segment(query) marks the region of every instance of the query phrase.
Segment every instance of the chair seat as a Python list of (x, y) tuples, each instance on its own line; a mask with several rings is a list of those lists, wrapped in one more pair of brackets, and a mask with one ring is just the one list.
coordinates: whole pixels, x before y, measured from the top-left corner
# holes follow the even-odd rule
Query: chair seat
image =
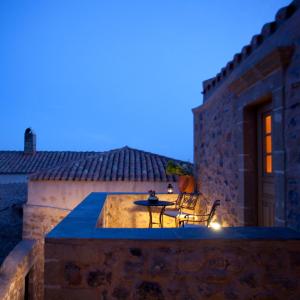
[(188, 215), (184, 213), (180, 213), (180, 211), (176, 210), (165, 210), (164, 213), (164, 215), (175, 218), (179, 218), (182, 219), (186, 217)]
[(180, 213), (178, 210), (165, 210), (164, 213), (164, 215), (166, 215), (170, 217), (176, 218)]

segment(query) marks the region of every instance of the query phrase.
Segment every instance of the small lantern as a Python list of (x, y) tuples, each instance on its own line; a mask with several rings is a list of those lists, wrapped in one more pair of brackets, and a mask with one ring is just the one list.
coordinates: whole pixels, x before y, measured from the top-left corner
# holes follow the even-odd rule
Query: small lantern
[(173, 192), (173, 186), (169, 183), (167, 188), (168, 194), (172, 194)]

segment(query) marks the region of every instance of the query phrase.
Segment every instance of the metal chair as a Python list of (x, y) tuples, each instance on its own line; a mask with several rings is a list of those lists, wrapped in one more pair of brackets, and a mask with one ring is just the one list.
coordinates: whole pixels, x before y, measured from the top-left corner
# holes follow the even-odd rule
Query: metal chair
[[(204, 226), (209, 227), (209, 226), (215, 215), (217, 209), (220, 205), (220, 200), (215, 200), (213, 204), (209, 213), (207, 214), (198, 215), (194, 214), (190, 215), (188, 214), (183, 218), (180, 220), (179, 221), (179, 226), (182, 227), (195, 227)], [(203, 223), (206, 225), (196, 224), (198, 223)]]
[[(198, 193), (193, 193), (191, 194), (187, 193), (183, 193), (178, 196), (175, 206), (175, 209), (166, 209), (163, 214), (167, 216), (175, 219), (175, 225), (177, 228), (180, 224), (180, 220), (186, 216), (187, 215), (194, 215), (190, 213), (190, 212), (195, 210), (195, 207), (199, 198), (200, 194)], [(189, 213), (184, 211), (189, 210)]]
[(175, 204), (175, 208), (174, 206), (175, 209), (179, 209), (183, 199), (185, 197), (186, 193), (179, 193), (177, 198), (176, 201), (172, 202)]

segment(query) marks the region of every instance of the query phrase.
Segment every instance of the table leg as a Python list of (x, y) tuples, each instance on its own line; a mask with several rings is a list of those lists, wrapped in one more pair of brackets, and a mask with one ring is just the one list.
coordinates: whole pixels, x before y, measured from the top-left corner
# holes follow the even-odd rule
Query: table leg
[(160, 224), (160, 227), (163, 228), (163, 214), (165, 210), (165, 208), (167, 207), (163, 206), (160, 212), (159, 220)]
[(149, 214), (149, 228), (152, 228), (152, 223), (153, 225), (152, 220), (152, 214), (151, 207), (149, 206), (147, 206)]

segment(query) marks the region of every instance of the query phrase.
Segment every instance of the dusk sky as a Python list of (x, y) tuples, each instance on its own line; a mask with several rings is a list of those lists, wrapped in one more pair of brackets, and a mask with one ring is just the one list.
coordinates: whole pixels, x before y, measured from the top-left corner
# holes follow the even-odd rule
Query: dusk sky
[(289, 4), (288, 0), (155, 0), (141, 1), (59, 0), (29, 1), (0, 0), (0, 123), (1, 129), (0, 150), (22, 150), (25, 127), (32, 127), (36, 133), (38, 150), (89, 150), (102, 151), (127, 146), (184, 160), (193, 160), (193, 118), (191, 109), (202, 103), (202, 81), (215, 76), (242, 47), (250, 42), (253, 35), (259, 33), (264, 24), (273, 20), (278, 9)]

